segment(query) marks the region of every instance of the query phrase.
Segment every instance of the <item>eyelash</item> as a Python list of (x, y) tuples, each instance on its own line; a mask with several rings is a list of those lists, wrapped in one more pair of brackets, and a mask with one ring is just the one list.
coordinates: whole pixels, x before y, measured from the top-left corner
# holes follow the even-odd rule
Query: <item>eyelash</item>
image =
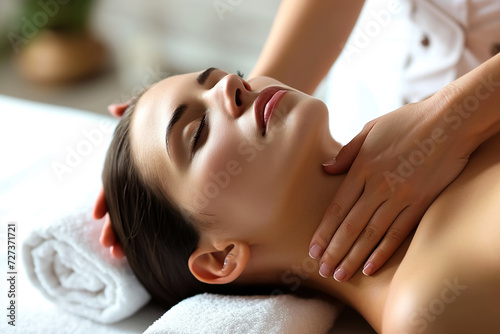
[[(199, 138), (204, 128), (206, 120), (207, 114), (205, 113), (200, 123), (200, 125), (194, 137), (193, 148), (193, 153), (195, 149)], [(244, 75), (241, 71), (237, 70), (236, 74), (241, 78), (245, 77), (244, 76)]]
[(201, 119), (200, 125), (194, 137), (193, 149), (193, 153), (194, 151), (200, 135), (204, 127), (207, 115), (206, 116), (206, 112), (203, 116), (202, 121)]

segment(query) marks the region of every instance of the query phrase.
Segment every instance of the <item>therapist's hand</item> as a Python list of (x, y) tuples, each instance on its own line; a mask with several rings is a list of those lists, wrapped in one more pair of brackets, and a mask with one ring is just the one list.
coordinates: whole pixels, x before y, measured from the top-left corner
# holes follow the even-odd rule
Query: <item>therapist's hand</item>
[(363, 273), (369, 275), (375, 272), (388, 260), (419, 222), (426, 210), (441, 191), (457, 177), (467, 164), (470, 153), (463, 148), (456, 133), (446, 128), (431, 99), (407, 105), (393, 112), (369, 122), (363, 129), (350, 143), (343, 147), (335, 159), (324, 164), (324, 171), (333, 174), (349, 171), (323, 218), (310, 243), (310, 257), (320, 260), (320, 274), (325, 277), (333, 277), (338, 281), (346, 281), (361, 267), (370, 254), (370, 258), (365, 263)]
[[(116, 238), (112, 227), (110, 218), (107, 209), (105, 197), (103, 188), (101, 188), (97, 199), (94, 206), (93, 215), (95, 219), (105, 218), (105, 222), (102, 229), (100, 239), (101, 244), (105, 247), (109, 247), (111, 255), (116, 258), (121, 258), (125, 256), (123, 249), (121, 245)], [(126, 101), (128, 102), (117, 104), (113, 104), (108, 107), (108, 111), (114, 116), (120, 118), (128, 107), (130, 101)]]

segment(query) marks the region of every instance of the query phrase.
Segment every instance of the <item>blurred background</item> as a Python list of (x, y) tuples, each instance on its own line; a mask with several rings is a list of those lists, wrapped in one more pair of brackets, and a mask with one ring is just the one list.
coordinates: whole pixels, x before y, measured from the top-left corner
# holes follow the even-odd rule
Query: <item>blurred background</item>
[(123, 102), (149, 85), (170, 75), (201, 70), (213, 65), (231, 72), (239, 71), (249, 74), (263, 46), (281, 0), (168, 0), (164, 1), (144, 0), (24, 0), (20, 1), (0, 0), (0, 94), (36, 101), (65, 106), (106, 114), (106, 105), (115, 102)]

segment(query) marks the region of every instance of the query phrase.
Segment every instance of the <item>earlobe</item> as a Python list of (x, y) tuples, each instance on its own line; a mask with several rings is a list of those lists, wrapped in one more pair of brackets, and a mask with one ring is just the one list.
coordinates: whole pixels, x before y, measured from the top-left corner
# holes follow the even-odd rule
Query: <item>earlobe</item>
[(208, 247), (201, 247), (195, 250), (191, 255), (188, 262), (189, 267), (191, 272), (199, 281), (210, 284), (226, 284), (235, 280), (243, 271), (247, 265), (250, 254), (249, 245), (243, 242), (228, 242), (221, 251), (212, 246)]

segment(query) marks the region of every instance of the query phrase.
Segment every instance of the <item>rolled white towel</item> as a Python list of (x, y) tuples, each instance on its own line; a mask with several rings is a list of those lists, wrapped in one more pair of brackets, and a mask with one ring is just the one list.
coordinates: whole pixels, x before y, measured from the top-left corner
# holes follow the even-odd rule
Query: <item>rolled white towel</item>
[(344, 305), (337, 301), (328, 302), (318, 298), (306, 299), (292, 295), (262, 296), (229, 296), (204, 293), (184, 300), (173, 307), (146, 330), (143, 334), (186, 334), (190, 333), (231, 334), (258, 334), (262, 333), (273, 334), (283, 333), (292, 334), (315, 333), (326, 333), (332, 328), (337, 317)]
[(98, 322), (107, 324), (119, 321), (133, 314), (150, 300), (150, 296), (134, 275), (126, 259), (113, 259), (108, 250), (99, 244), (99, 237), (104, 220), (96, 221), (91, 217), (91, 209), (85, 208), (63, 218), (53, 219), (33, 229), (23, 242), (22, 249), (23, 262), (30, 280), (43, 295), (64, 309), (78, 315)]

